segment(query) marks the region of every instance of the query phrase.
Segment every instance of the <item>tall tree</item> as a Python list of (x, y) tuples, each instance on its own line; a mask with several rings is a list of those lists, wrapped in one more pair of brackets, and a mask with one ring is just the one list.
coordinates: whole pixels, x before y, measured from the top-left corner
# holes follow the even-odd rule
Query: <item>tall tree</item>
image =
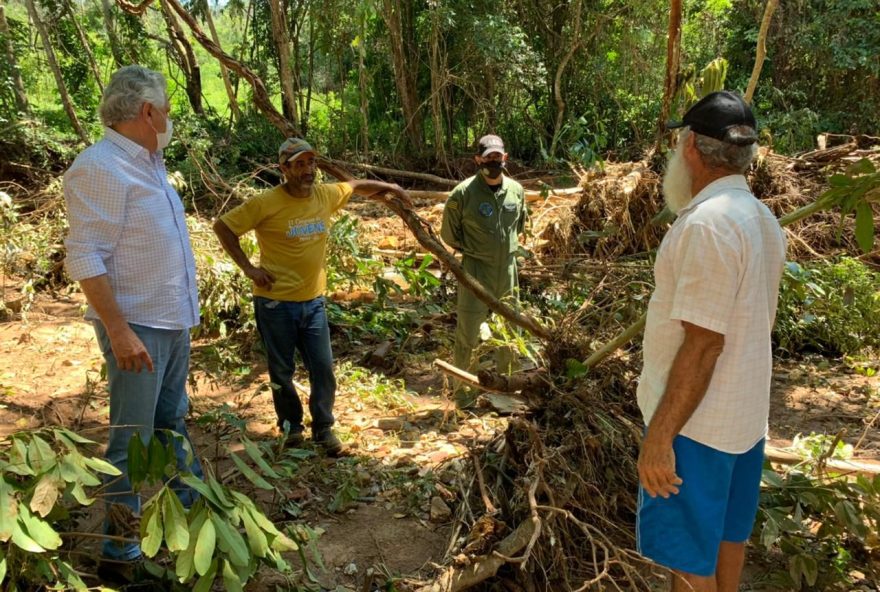
[[(193, 3), (194, 12), (201, 16), (208, 26), (213, 41), (218, 47), (222, 47), (215, 25), (211, 7), (208, 0), (199, 0)], [(218, 62), (225, 90), (228, 98), (231, 116), (234, 119), (239, 118), (241, 114), (229, 75), (228, 70), (222, 62)]]
[(12, 81), (16, 109), (20, 112), (28, 112), (28, 102), (27, 95), (18, 64), (11, 35), (11, 32), (6, 19), (4, 6), (0, 3), (0, 37), (4, 40), (6, 60), (9, 68)]
[(200, 67), (192, 47), (177, 19), (165, 0), (160, 0), (161, 10), (166, 23), (170, 42), (169, 48), (171, 56), (180, 68), (184, 76), (186, 92), (189, 102), (194, 112), (200, 114), (204, 113), (202, 101), (202, 88)]
[(391, 54), (396, 86), (399, 96), (404, 119), (405, 133), (411, 146), (419, 152), (424, 147), (421, 110), (417, 88), (418, 64), (418, 49), (415, 39), (414, 3), (406, 0), (383, 0), (382, 16), (388, 30), (388, 40), (391, 47)]
[(271, 30), (277, 53), (279, 78), (282, 91), (282, 108), (284, 116), (296, 126), (298, 126), (298, 119), (297, 104), (290, 62), (290, 41), (284, 0), (268, 0), (271, 18)]
[(766, 6), (758, 36), (755, 62), (744, 98), (747, 103), (751, 103), (763, 65), (766, 55), (766, 41), (773, 14), (778, 4), (778, 0), (767, 0)]
[(88, 63), (100, 92), (102, 95), (104, 88), (99, 68), (87, 36), (83, 30), (75, 13), (71, 0), (64, 0), (63, 5), (64, 10), (70, 19), (76, 31), (81, 44), (87, 58)]
[(662, 140), (666, 133), (666, 125), (669, 115), (673, 98), (676, 92), (676, 82), (678, 74), (680, 59), (682, 4), (681, 0), (670, 0), (670, 11), (667, 40), (667, 51), (666, 70), (664, 88), (655, 146), (655, 154), (659, 154), (659, 150)]
[(47, 61), (55, 79), (64, 109), (76, 133), (84, 143), (89, 144), (90, 140), (79, 121), (62, 75), (49, 35), (33, 0), (26, 0), (27, 10), (41, 40), (47, 57)]

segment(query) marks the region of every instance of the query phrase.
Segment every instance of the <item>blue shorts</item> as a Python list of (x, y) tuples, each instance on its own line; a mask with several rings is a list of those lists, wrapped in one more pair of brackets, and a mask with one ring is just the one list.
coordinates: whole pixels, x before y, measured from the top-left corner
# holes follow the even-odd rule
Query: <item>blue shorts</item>
[(659, 497), (653, 498), (640, 486), (636, 533), (639, 552), (657, 563), (674, 570), (705, 577), (712, 576), (715, 572), (721, 541), (738, 543), (746, 541), (751, 534), (758, 506), (764, 455), (764, 438), (747, 452), (740, 454), (722, 452), (680, 435), (673, 440), (673, 447), (676, 457), (676, 472), (683, 482), (679, 487), (679, 493), (666, 499)]

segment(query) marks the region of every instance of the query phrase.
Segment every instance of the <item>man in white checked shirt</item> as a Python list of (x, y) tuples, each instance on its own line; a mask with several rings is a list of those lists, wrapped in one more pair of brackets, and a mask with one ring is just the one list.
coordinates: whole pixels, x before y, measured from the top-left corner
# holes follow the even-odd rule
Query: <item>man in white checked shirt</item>
[[(167, 180), (161, 149), (168, 145), (172, 129), (165, 79), (161, 74), (139, 66), (126, 66), (114, 73), (104, 92), (99, 110), (106, 131), (103, 139), (81, 153), (64, 176), (64, 192), (70, 228), (66, 241), (68, 274), (80, 284), (89, 306), (85, 317), (92, 321), (107, 367), (110, 396), (110, 431), (106, 457), (122, 474), (121, 478), (108, 478), (106, 532), (112, 535), (139, 536), (111, 516), (128, 517), (130, 522), (140, 513), (140, 497), (133, 493), (127, 472), (127, 447), (134, 432), (146, 443), (157, 429), (173, 430), (189, 440), (184, 421), (188, 408), (186, 389), (190, 350), (189, 330), (199, 322), (195, 266), (181, 200)], [(106, 540), (103, 549), (102, 567), (107, 579), (122, 583), (135, 575), (141, 552), (138, 544)], [(202, 477), (200, 464), (179, 438), (174, 438), (179, 470)], [(180, 482), (172, 484), (185, 507), (191, 505), (197, 494)]]
[(664, 178), (664, 193), (669, 208), (679, 215), (660, 245), (655, 265), (656, 288), (649, 305), (644, 342), (644, 367), (638, 388), (638, 401), (647, 427), (638, 463), (640, 483), (637, 535), (639, 552), (674, 571), (672, 591), (737, 591), (744, 560), (745, 543), (751, 532), (757, 508), (768, 415), (771, 372), (771, 337), (785, 252), (785, 238), (773, 214), (752, 195), (743, 174), (755, 157), (756, 121), (748, 105), (734, 92), (713, 92), (691, 108), (677, 127), (684, 127)]

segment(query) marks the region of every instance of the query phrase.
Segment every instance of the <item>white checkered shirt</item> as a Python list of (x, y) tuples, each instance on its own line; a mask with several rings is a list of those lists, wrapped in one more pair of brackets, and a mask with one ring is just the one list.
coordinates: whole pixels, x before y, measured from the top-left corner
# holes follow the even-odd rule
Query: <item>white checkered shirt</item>
[[(148, 150), (109, 128), (105, 128), (104, 138), (80, 154), (65, 175), (63, 185), (70, 229), (65, 243), (67, 251), (66, 268), (71, 278), (77, 281), (106, 274), (122, 313), (129, 323), (162, 329), (185, 329), (198, 325), (199, 313), (195, 264), (180, 198), (169, 182), (161, 153), (151, 154)], [(89, 306), (85, 318), (98, 320), (97, 313)]]
[(743, 175), (732, 175), (717, 180), (706, 187), (683, 209), (661, 243), (655, 265), (656, 288), (649, 303), (643, 350), (644, 366), (638, 389), (638, 402), (647, 426), (664, 394), (671, 366), (684, 338), (682, 320), (724, 335), (725, 341), (704, 399), (681, 431), (682, 435), (721, 451), (732, 453), (744, 453), (766, 435), (771, 377), (771, 333), (776, 313), (779, 284), (785, 260), (785, 237), (777, 221), (768, 208), (753, 196)]

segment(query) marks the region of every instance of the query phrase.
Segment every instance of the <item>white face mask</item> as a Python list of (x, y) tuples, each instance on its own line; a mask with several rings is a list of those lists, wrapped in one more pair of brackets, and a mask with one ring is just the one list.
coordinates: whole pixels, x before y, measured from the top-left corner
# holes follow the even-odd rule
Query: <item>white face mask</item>
[(150, 123), (151, 128), (157, 135), (157, 150), (162, 150), (168, 146), (172, 138), (173, 124), (170, 116), (166, 114), (166, 128), (165, 132), (158, 132), (154, 126)]
[(172, 137), (173, 123), (169, 116), (166, 121), (166, 132), (157, 132), (157, 150), (162, 150), (168, 146)]

